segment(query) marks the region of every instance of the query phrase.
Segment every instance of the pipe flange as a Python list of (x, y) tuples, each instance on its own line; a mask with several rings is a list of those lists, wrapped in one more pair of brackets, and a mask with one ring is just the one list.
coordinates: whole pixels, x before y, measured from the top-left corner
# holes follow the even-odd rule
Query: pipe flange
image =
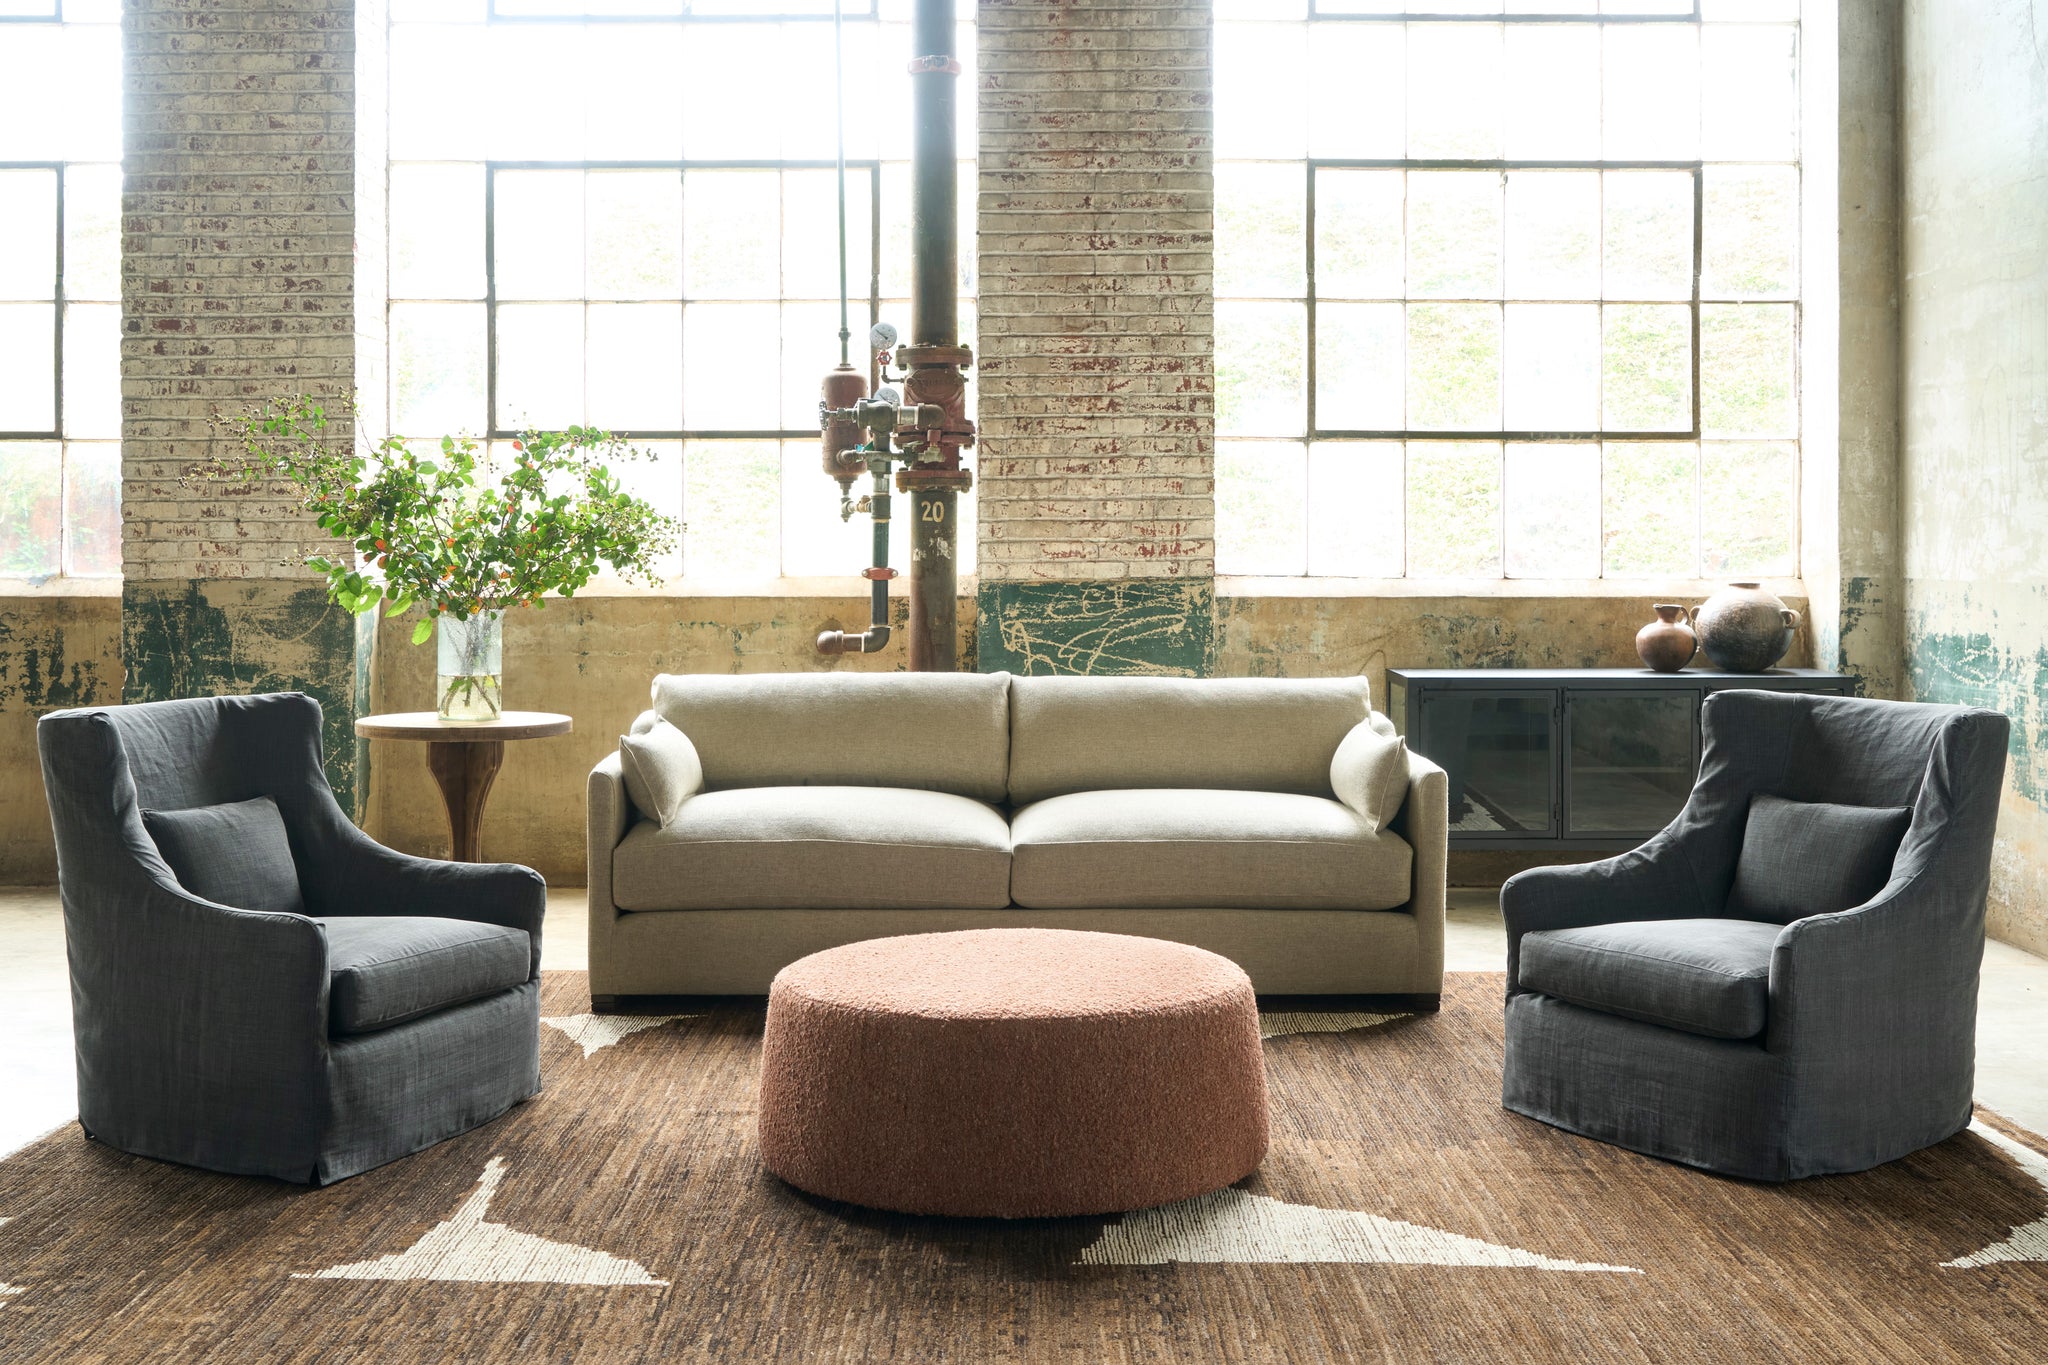
[(908, 72), (913, 75), (926, 74), (942, 74), (956, 77), (964, 73), (962, 65), (955, 57), (944, 55), (928, 55), (912, 59), (907, 66)]
[(971, 367), (973, 360), (971, 348), (961, 345), (918, 344), (899, 347), (896, 362), (899, 368), (952, 365), (964, 368)]
[(917, 491), (944, 491), (967, 492), (973, 485), (973, 475), (969, 469), (912, 469), (898, 470), (895, 478), (898, 491), (907, 493)]

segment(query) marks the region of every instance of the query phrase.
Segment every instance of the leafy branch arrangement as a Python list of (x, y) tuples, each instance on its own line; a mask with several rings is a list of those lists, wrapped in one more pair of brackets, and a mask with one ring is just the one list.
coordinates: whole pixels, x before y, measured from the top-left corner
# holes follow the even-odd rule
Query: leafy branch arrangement
[[(352, 613), (362, 614), (384, 602), (395, 616), (418, 604), (461, 620), (522, 605), (540, 606), (549, 592), (571, 597), (607, 564), (622, 577), (656, 581), (656, 564), (676, 546), (683, 524), (622, 489), (611, 466), (651, 455), (595, 428), (572, 427), (560, 432), (529, 431), (511, 444), (512, 458), (499, 470), (477, 443), (466, 437), (442, 437), (437, 452), (423, 458), (401, 437), (389, 437), (367, 455), (333, 441), (321, 406), (298, 396), (244, 415), (231, 424), (248, 458), (247, 464), (218, 463), (201, 472), (210, 478), (281, 478), (300, 489), (302, 505), (329, 534), (351, 542), (361, 562), (340, 564), (315, 554), (305, 562), (326, 575), (331, 598)], [(413, 644), (427, 641), (435, 628), (431, 615), (414, 625)]]

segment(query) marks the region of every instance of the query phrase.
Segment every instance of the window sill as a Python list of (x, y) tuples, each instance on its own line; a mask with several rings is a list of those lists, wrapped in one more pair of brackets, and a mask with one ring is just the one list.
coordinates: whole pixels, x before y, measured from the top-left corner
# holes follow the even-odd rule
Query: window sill
[[(1217, 596), (1296, 598), (1624, 598), (1697, 604), (1726, 586), (1729, 580), (1679, 579), (1653, 580), (1599, 579), (1590, 580), (1488, 579), (1368, 579), (1346, 578), (1219, 576), (1216, 581)], [(1803, 580), (1794, 576), (1762, 579), (1762, 586), (1780, 597), (1804, 599), (1807, 595)]]
[[(613, 579), (599, 579), (579, 590), (569, 602), (593, 599), (646, 598), (666, 599), (769, 598), (868, 598), (868, 582), (855, 572), (839, 575), (815, 577), (789, 577), (750, 581), (678, 578), (652, 587)], [(891, 598), (908, 597), (909, 570), (899, 569), (899, 576), (888, 583)], [(978, 583), (974, 574), (959, 575), (957, 595), (971, 599), (976, 593)], [(550, 605), (558, 605), (565, 600), (551, 595)]]
[(44, 579), (0, 578), (0, 599), (43, 598), (118, 598), (122, 595), (123, 581), (120, 577), (78, 577), (52, 576)]

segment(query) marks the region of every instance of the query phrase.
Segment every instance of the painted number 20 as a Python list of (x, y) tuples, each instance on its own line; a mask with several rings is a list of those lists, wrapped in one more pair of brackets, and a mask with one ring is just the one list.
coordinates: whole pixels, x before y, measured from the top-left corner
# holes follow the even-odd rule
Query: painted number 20
[(920, 518), (921, 522), (936, 523), (943, 523), (945, 519), (945, 507), (943, 503), (934, 500), (925, 502), (922, 507)]

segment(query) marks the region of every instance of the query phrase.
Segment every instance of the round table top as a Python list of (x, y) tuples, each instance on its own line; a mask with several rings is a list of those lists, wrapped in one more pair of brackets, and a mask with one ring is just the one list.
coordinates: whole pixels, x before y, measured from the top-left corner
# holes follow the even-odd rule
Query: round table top
[(574, 720), (566, 714), (525, 711), (504, 711), (496, 720), (468, 722), (443, 720), (436, 712), (387, 713), (362, 717), (355, 722), (355, 733), (367, 738), (427, 741), (446, 743), (487, 742), (548, 737), (571, 733)]

